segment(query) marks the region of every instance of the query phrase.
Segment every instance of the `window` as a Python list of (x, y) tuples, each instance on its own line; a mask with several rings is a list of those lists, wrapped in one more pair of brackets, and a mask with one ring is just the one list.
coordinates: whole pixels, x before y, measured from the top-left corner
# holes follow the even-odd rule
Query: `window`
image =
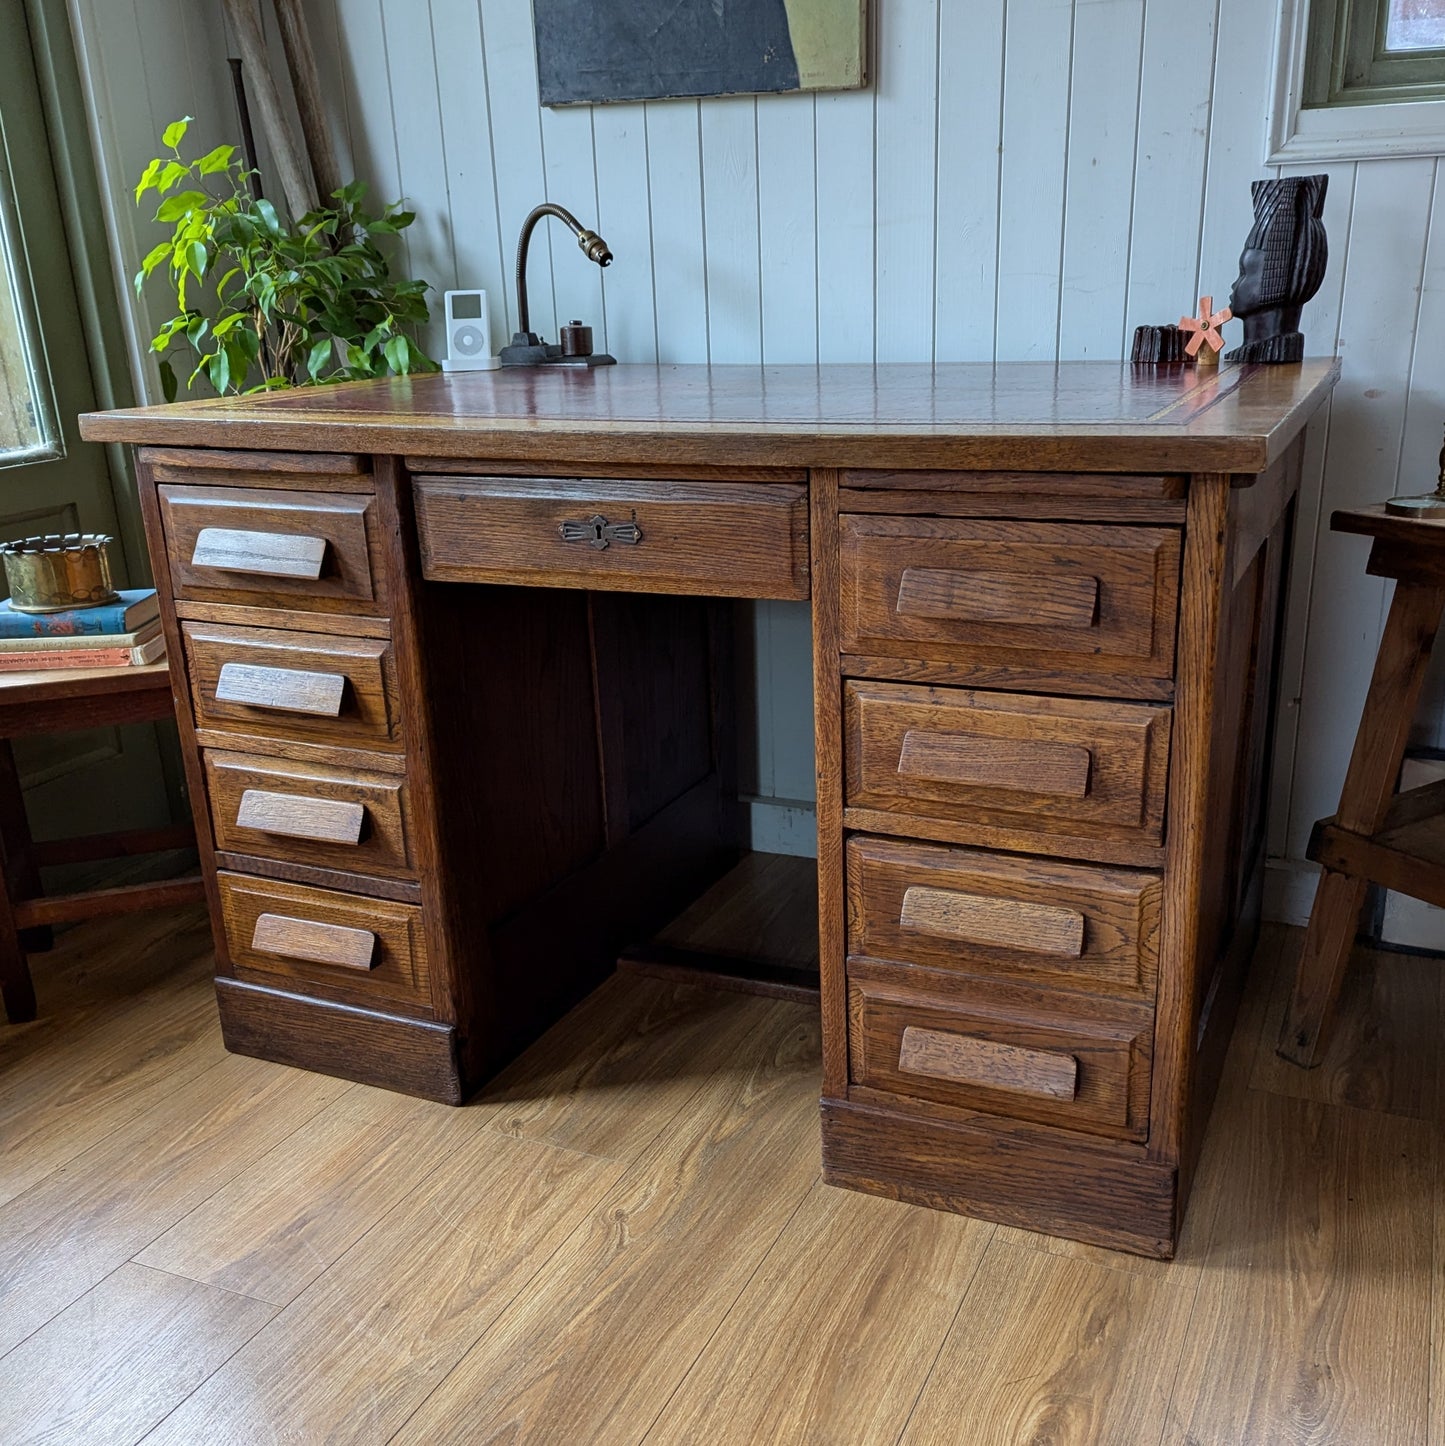
[(1374, 104), (1445, 97), (1445, 0), (1315, 0), (1310, 20), (1306, 69), (1305, 106)]
[(1445, 153), (1445, 0), (1282, 0), (1280, 43), (1267, 162), (1294, 162)]
[(23, 242), (20, 234), (3, 137), (0, 132), (0, 468), (61, 457), (65, 453), (56, 421), (50, 376), (38, 327)]

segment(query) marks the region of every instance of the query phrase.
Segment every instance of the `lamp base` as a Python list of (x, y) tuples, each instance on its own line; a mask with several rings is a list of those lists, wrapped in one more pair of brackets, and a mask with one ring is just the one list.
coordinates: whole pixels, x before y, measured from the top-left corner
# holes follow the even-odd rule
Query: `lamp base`
[(535, 333), (515, 333), (511, 343), (501, 349), (499, 354), (501, 367), (548, 366), (591, 367), (616, 364), (616, 359), (609, 354), (565, 355), (560, 344), (545, 343)]

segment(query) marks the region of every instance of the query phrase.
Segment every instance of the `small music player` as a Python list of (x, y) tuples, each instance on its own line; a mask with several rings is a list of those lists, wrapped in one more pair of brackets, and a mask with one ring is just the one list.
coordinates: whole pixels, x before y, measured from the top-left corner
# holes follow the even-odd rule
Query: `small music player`
[(500, 365), (500, 359), (492, 353), (490, 322), (487, 309), (487, 292), (479, 290), (450, 290), (445, 293), (446, 327), (448, 355), (442, 362), (444, 372), (497, 369)]

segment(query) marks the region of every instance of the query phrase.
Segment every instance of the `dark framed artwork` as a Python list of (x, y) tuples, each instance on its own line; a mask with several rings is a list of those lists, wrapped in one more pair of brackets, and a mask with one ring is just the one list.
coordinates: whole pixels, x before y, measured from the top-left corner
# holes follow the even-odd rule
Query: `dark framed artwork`
[(865, 84), (865, 0), (533, 0), (540, 96), (548, 106), (630, 100), (857, 88)]

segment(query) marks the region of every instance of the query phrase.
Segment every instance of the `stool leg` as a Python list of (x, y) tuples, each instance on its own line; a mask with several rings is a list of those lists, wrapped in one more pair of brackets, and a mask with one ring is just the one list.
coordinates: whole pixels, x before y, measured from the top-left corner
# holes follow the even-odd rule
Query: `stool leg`
[[(18, 773), (9, 740), (0, 739), (0, 857), (11, 902), (15, 903), (43, 896), (44, 892), (34, 854), (33, 842)], [(26, 928), (20, 932), (21, 946), (28, 953), (45, 952), (53, 946), (53, 929), (48, 925)]]
[(10, 742), (0, 738), (0, 996), (11, 1024), (34, 1020), (38, 1008), (26, 956), (26, 944), (14, 923), (13, 904), (40, 892), (38, 874), (34, 861), (30, 836)]
[[(1388, 614), (1336, 816), (1340, 827), (1369, 836), (1382, 826), (1394, 796), (1396, 782), (1445, 600), (1445, 588), (1398, 582)], [(1293, 995), (1281, 1031), (1277, 1052), (1283, 1057), (1306, 1068), (1316, 1064), (1356, 934), (1368, 881), (1326, 869), (1322, 874), (1297, 972)]]

